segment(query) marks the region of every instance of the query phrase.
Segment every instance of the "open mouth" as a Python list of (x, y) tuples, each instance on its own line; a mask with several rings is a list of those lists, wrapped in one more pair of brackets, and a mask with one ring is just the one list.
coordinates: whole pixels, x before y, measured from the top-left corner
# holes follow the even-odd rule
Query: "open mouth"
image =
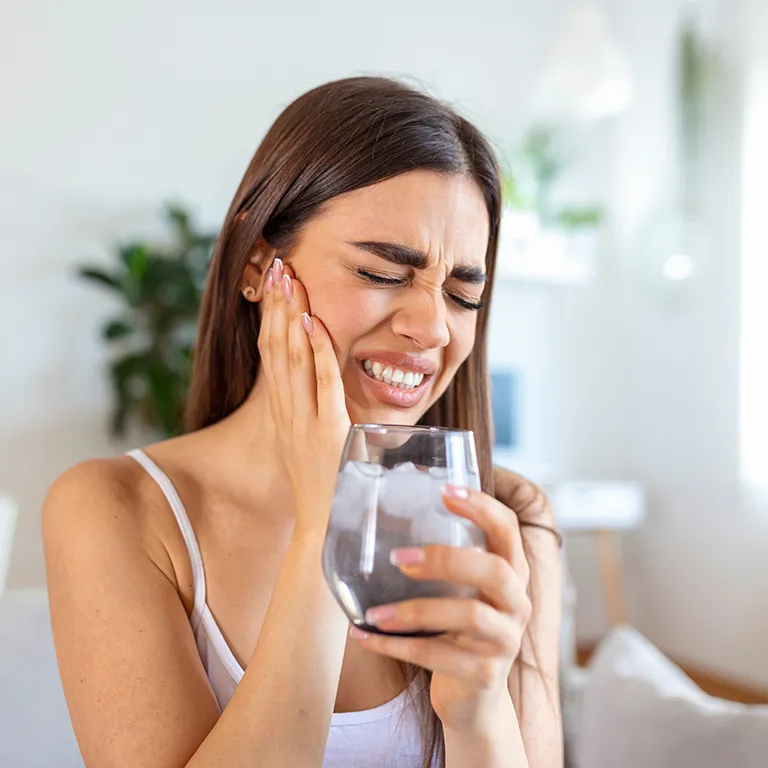
[(404, 390), (416, 390), (429, 375), (424, 373), (400, 368), (368, 359), (363, 359), (361, 363), (363, 370), (368, 377), (392, 387)]
[(372, 350), (367, 353), (362, 353), (357, 359), (359, 374), (365, 388), (373, 398), (384, 404), (401, 408), (413, 408), (424, 398), (429, 389), (430, 382), (438, 370), (438, 364), (425, 358), (391, 352), (389, 350), (377, 351)]

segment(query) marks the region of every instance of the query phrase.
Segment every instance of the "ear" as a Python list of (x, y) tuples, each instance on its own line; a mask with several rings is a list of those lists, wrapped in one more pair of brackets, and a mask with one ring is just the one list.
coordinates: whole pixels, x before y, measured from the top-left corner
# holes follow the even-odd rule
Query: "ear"
[(241, 276), (240, 289), (246, 300), (256, 303), (262, 300), (264, 293), (264, 285), (267, 273), (277, 253), (276, 249), (272, 248), (263, 237), (260, 237), (247, 264), (244, 268)]

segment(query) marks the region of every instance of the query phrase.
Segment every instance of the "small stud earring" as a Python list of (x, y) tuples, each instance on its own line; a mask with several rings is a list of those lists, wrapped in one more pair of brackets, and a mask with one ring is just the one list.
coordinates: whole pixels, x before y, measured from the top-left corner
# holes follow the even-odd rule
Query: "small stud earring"
[(243, 289), (242, 293), (246, 300), (251, 301), (255, 301), (256, 297), (256, 290), (252, 286), (248, 286)]

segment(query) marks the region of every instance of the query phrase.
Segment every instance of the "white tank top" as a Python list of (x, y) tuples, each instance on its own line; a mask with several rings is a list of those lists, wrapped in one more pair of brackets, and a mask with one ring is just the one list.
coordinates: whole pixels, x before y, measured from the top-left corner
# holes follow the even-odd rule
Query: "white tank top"
[[(421, 768), (423, 740), (416, 713), (408, 702), (407, 691), (403, 691), (398, 697), (376, 708), (363, 711), (333, 714), (322, 768)], [(166, 474), (142, 451), (137, 449), (126, 454), (138, 462), (157, 483), (168, 501), (176, 519), (187, 547), (192, 568), (194, 589), (194, 602), (190, 620), (198, 651), (221, 712), (226, 706), (245, 672), (233, 655), (206, 602), (206, 588), (203, 564), (198, 544), (185, 508), (175, 488)]]

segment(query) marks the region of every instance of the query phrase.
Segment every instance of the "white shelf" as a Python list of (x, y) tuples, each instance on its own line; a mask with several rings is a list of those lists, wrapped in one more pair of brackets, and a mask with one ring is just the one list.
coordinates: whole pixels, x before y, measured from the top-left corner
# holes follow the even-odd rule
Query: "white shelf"
[(573, 230), (545, 230), (540, 228), (536, 215), (505, 210), (501, 222), (497, 266), (497, 279), (511, 281), (529, 281), (556, 284), (585, 284), (595, 277), (598, 231), (593, 229)]
[(585, 532), (601, 530), (619, 531), (637, 529), (646, 518), (646, 500), (644, 488), (635, 482), (605, 481), (577, 481), (559, 484), (549, 491), (550, 501), (555, 518), (563, 532)]
[(493, 455), (494, 464), (509, 469), (542, 487), (547, 493), (558, 527), (564, 532), (586, 532), (602, 530), (616, 531), (637, 529), (646, 518), (646, 493), (644, 487), (638, 483), (625, 481), (593, 481), (563, 480), (560, 468), (551, 463), (525, 461), (517, 452), (494, 448)]

